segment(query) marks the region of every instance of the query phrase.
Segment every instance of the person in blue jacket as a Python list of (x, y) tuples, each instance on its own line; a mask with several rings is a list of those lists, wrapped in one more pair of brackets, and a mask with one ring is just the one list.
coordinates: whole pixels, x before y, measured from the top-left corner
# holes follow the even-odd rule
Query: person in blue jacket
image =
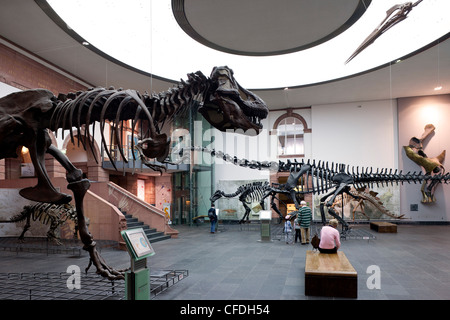
[(212, 204), (210, 209), (208, 211), (208, 217), (210, 221), (211, 225), (211, 228), (210, 233), (215, 233), (216, 226), (217, 220), (217, 218), (215, 206), (216, 205)]

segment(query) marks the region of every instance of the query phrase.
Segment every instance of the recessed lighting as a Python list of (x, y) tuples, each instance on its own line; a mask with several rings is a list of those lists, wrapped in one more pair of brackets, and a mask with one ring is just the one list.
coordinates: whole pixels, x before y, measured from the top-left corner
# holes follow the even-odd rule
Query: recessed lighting
[(85, 41), (84, 42), (83, 40), (82, 45), (87, 46), (89, 45), (89, 42)]
[(436, 91), (438, 91), (442, 89), (442, 86), (438, 86), (433, 89)]

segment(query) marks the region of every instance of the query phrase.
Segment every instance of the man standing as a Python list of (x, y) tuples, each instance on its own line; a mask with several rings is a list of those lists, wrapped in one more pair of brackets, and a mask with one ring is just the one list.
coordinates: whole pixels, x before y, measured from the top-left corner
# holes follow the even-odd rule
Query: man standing
[(215, 233), (217, 218), (215, 206), (216, 205), (212, 204), (210, 209), (208, 211), (208, 217), (210, 221), (211, 227), (210, 233)]
[(312, 212), (305, 201), (301, 201), (298, 216), (298, 222), (300, 226), (301, 235), (301, 239), (302, 245), (308, 244), (309, 243), (310, 235), (310, 227), (312, 219)]

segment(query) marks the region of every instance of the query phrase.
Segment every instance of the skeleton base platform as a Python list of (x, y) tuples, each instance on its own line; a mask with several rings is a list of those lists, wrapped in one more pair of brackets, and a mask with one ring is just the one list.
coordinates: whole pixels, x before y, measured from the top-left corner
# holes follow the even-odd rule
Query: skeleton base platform
[(392, 223), (386, 222), (370, 222), (370, 229), (374, 230), (380, 233), (397, 233), (397, 225)]

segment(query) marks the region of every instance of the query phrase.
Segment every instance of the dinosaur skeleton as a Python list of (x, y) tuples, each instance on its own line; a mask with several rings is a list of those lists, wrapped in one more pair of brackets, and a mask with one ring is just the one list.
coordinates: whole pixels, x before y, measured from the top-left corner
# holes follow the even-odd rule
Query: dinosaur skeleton
[(270, 186), (267, 181), (263, 182), (256, 182), (248, 183), (244, 185), (239, 186), (234, 193), (228, 194), (220, 190), (216, 190), (214, 194), (210, 197), (210, 201), (214, 202), (223, 197), (228, 198), (233, 198), (239, 196), (239, 200), (244, 207), (245, 211), (244, 215), (239, 223), (243, 223), (245, 220), (249, 221), (249, 214), (252, 209), (247, 205), (251, 205), (254, 202), (258, 201), (263, 211), (265, 206), (264, 201), (264, 196), (267, 190), (270, 190)]
[[(430, 158), (426, 155), (423, 149), (423, 141), (435, 131), (435, 127), (431, 124), (427, 124), (424, 129), (424, 132), (420, 138), (412, 137), (409, 142), (409, 145), (403, 147), (407, 157), (420, 166), (428, 175), (445, 173), (445, 169), (442, 163), (445, 158), (446, 152), (444, 149), (437, 157)], [(421, 188), (422, 198), (422, 203), (431, 203), (435, 201), (434, 192), (436, 185), (440, 182), (437, 180), (433, 180), (428, 183), (428, 181), (424, 181)]]
[(47, 233), (47, 239), (52, 240), (58, 245), (63, 244), (59, 241), (59, 237), (55, 233), (56, 229), (68, 220), (75, 222), (75, 228), (74, 237), (77, 237), (77, 231), (78, 227), (77, 214), (75, 208), (70, 204), (60, 204), (36, 203), (36, 204), (24, 206), (23, 210), (18, 214), (10, 218), (10, 220), (0, 222), (7, 223), (11, 223), (20, 222), (26, 220), (26, 223), (21, 234), (18, 238), (20, 242), (23, 242), (25, 233), (29, 230), (31, 219), (34, 221), (39, 221), (45, 225), (50, 225), (49, 231)]
[[(239, 195), (239, 201), (244, 205), (245, 212), (242, 218), (239, 223), (248, 222), (251, 209), (248, 205), (254, 202), (259, 202), (259, 206), (263, 211), (265, 208), (265, 199), (270, 196), (270, 200), (271, 208), (278, 214), (280, 218), (280, 223), (283, 219), (283, 216), (274, 201), (276, 199), (280, 200), (275, 196), (279, 193), (282, 193), (290, 195), (290, 190), (284, 190), (283, 187), (285, 185), (277, 184), (273, 184), (270, 186), (269, 182), (265, 181), (263, 182), (254, 182), (239, 186), (237, 190), (234, 193), (228, 194), (220, 190), (216, 190), (214, 194), (210, 198), (210, 202), (214, 202), (222, 197), (229, 198), (233, 198)], [(295, 215), (291, 215), (291, 219), (295, 218)]]
[[(56, 204), (70, 203), (72, 196), (57, 191), (52, 184), (45, 168), (45, 153), (52, 155), (67, 171), (66, 178), (68, 187), (74, 195), (80, 238), (90, 256), (89, 266), (94, 263), (98, 273), (110, 279), (124, 279), (123, 271), (115, 270), (107, 265), (96, 249), (96, 244), (88, 229), (83, 208), (83, 199), (90, 185), (89, 180), (84, 178), (81, 170), (77, 169), (61, 151), (52, 145), (48, 130), (69, 130), (73, 144), (74, 136), (73, 128), (80, 134), (83, 125), (99, 122), (102, 133), (102, 142), (110, 158), (103, 131), (107, 120), (113, 122), (114, 134), (120, 140), (121, 120), (131, 120), (133, 130), (138, 123), (141, 134), (137, 147), (142, 158), (155, 158), (163, 162), (169, 153), (170, 141), (165, 133), (160, 133), (164, 123), (180, 115), (189, 108), (197, 108), (198, 112), (217, 129), (224, 131), (229, 129), (258, 130), (262, 128), (260, 121), (268, 115), (268, 108), (258, 96), (240, 86), (234, 78), (232, 70), (227, 67), (215, 67), (209, 79), (199, 72), (188, 75), (188, 80), (164, 93), (148, 95), (132, 90), (117, 90), (100, 88), (56, 98), (50, 91), (42, 89), (29, 90), (13, 93), (0, 99), (0, 158), (17, 158), (17, 150), (24, 146), (28, 148), (38, 181), (37, 186), (23, 189), (19, 192), (25, 199)], [(86, 136), (84, 148), (93, 148), (93, 141), (85, 129)], [(159, 167), (149, 166), (157, 171)]]
[[(390, 184), (417, 183), (429, 182), (434, 188), (436, 183), (448, 183), (450, 180), (450, 173), (430, 175), (419, 172), (411, 172), (403, 173), (402, 169), (401, 171), (386, 168), (374, 170), (370, 167), (363, 168), (355, 167), (350, 168), (344, 164), (323, 162), (314, 160), (305, 162), (289, 161), (285, 162), (281, 161), (277, 162), (271, 161), (251, 161), (231, 156), (220, 151), (211, 150), (203, 147), (191, 147), (189, 151), (196, 151), (207, 152), (212, 155), (239, 166), (262, 170), (265, 169), (282, 172), (291, 172), (285, 187), (288, 191), (298, 210), (299, 208), (295, 195), (311, 193), (318, 194), (324, 194), (320, 200), (320, 208), (322, 223), (326, 224), (325, 205), (328, 209), (328, 213), (339, 221), (347, 232), (349, 227), (345, 220), (340, 217), (332, 207), (336, 197), (344, 193), (358, 200), (358, 196), (351, 193), (350, 189), (352, 186), (358, 189), (365, 187), (373, 188), (374, 185), (381, 186)], [(304, 182), (301, 190), (295, 190), (298, 184), (298, 179), (303, 179)], [(179, 154), (183, 160), (187, 150), (181, 149)], [(432, 190), (425, 190), (424, 192), (428, 193)]]
[[(258, 201), (263, 211), (265, 207), (265, 199), (270, 197), (271, 208), (279, 215), (279, 223), (284, 220), (283, 216), (274, 201), (276, 199), (282, 201), (275, 196), (280, 193), (294, 198), (298, 208), (297, 193), (294, 187), (292, 189), (290, 183), (283, 184), (273, 183), (272, 186), (266, 181), (262, 182), (258, 181), (256, 182), (249, 183), (239, 186), (238, 188), (234, 193), (228, 194), (221, 190), (216, 190), (214, 194), (210, 197), (210, 201), (214, 202), (223, 197), (226, 198), (232, 198), (239, 196), (239, 201), (243, 204), (245, 211), (244, 215), (239, 223), (248, 222), (251, 209), (248, 205)], [(290, 220), (292, 220), (296, 217), (297, 213), (295, 210), (294, 212), (290, 213)], [(291, 181), (297, 181), (296, 177), (294, 174), (291, 179), (294, 179)]]
[(372, 204), (379, 211), (383, 214), (391, 217), (397, 219), (404, 219), (404, 214), (397, 215), (391, 212), (386, 208), (381, 200), (377, 195), (378, 193), (367, 188), (362, 188), (358, 189), (352, 188), (348, 192), (352, 194), (352, 197), (342, 194), (337, 196), (332, 206), (333, 208), (340, 207), (342, 208), (342, 203), (343, 199), (346, 200), (358, 199), (357, 202), (352, 211), (353, 216), (353, 220), (355, 220), (355, 214), (359, 206), (362, 209), (361, 213), (369, 219), (364, 210), (365, 204), (366, 201)]

